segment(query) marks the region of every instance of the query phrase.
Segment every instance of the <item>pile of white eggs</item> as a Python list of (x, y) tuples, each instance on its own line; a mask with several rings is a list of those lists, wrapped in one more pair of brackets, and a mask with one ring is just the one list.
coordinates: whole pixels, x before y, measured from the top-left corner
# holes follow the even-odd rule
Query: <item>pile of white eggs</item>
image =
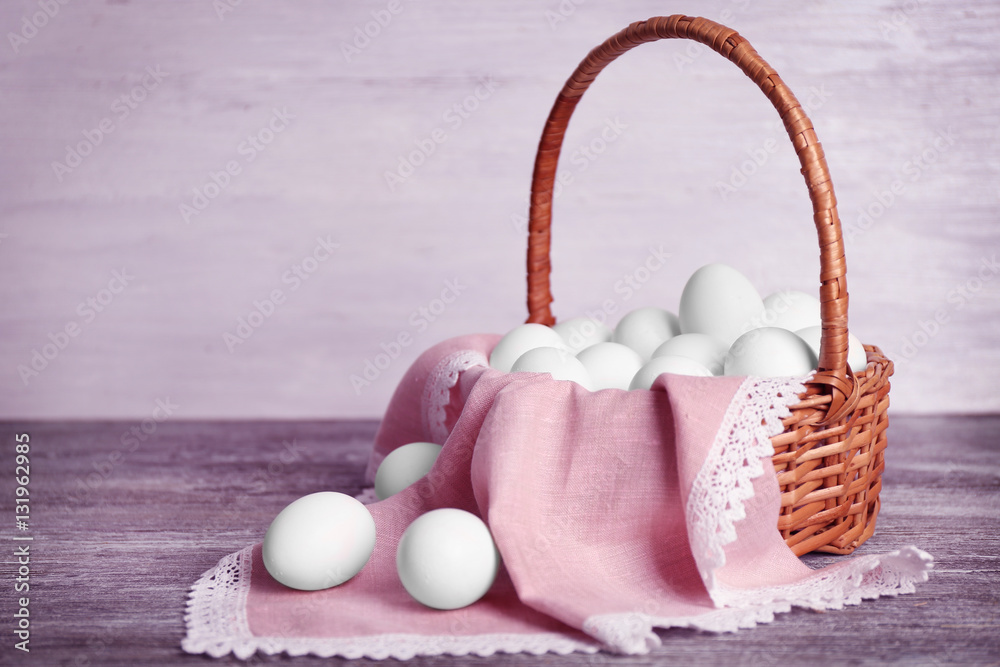
[[(821, 333), (820, 301), (800, 291), (778, 291), (763, 299), (748, 279), (729, 265), (716, 263), (703, 266), (690, 277), (683, 290), (677, 315), (658, 307), (642, 307), (625, 314), (613, 329), (591, 318), (574, 318), (549, 327), (539, 324), (522, 324), (505, 335), (491, 352), (490, 367), (506, 372), (549, 373), (553, 379), (572, 381), (592, 391), (613, 388), (629, 390), (646, 389), (663, 373), (697, 376), (801, 377), (807, 375), (817, 367)], [(855, 373), (863, 372), (868, 362), (862, 343), (853, 334), (849, 336), (848, 364)]]
[[(368, 508), (355, 498), (337, 492), (321, 492), (308, 495), (289, 504), (273, 520), (263, 540), (262, 557), (267, 570), (275, 580), (291, 588), (310, 591), (338, 586), (356, 576), (369, 561), (376, 547), (376, 525)], [(422, 514), (409, 524), (397, 545), (396, 558), (397, 574), (405, 590), (417, 601), (430, 608), (446, 610), (464, 607), (480, 599), (491, 587), (499, 571), (500, 556), (486, 524), (473, 513), (454, 508), (440, 508)], [(423, 477), (430, 471), (442, 447), (434, 443), (416, 442), (401, 446), (387, 455), (378, 469), (375, 482), (376, 496), (381, 500), (398, 493)]]

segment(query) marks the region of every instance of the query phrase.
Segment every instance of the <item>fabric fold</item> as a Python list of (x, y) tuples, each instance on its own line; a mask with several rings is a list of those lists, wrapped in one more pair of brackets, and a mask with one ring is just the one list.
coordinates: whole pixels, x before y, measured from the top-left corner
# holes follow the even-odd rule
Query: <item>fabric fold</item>
[[(795, 606), (832, 610), (873, 597), (911, 592), (931, 567), (931, 557), (914, 547), (879, 556), (856, 556), (819, 570), (808, 569), (787, 547), (775, 527), (780, 497), (770, 441), (802, 389), (803, 379), (703, 378), (662, 374), (650, 391), (587, 391), (575, 383), (554, 381), (546, 374), (504, 374), (485, 366), (496, 335), (455, 338), (428, 350), (403, 377), (376, 436), (367, 475), (370, 480), (383, 457), (397, 447), (416, 440), (441, 441), (443, 449), (430, 474), (397, 495), (369, 505), (378, 532), (375, 553), (358, 576), (336, 588), (313, 592), (293, 591), (275, 582), (262, 566), (259, 544), (227, 556), (194, 585), (188, 602), (186, 652), (246, 657), (254, 652), (402, 659), (418, 655), (613, 651), (630, 654), (645, 653), (662, 642), (656, 628), (690, 627), (719, 632), (751, 627)], [(403, 530), (422, 513), (441, 507), (456, 507), (478, 515), (488, 524), (503, 561), (497, 581), (484, 598), (464, 609), (445, 611), (426, 609), (407, 595), (395, 572), (395, 550)]]

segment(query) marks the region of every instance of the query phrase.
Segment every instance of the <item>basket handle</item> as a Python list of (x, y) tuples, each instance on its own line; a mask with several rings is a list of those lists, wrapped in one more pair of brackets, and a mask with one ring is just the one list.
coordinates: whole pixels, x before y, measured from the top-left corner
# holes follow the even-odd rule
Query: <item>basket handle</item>
[(578, 102), (596, 76), (612, 61), (637, 45), (666, 38), (684, 38), (703, 43), (733, 62), (761, 88), (780, 115), (799, 159), (811, 200), (820, 248), (820, 291), (822, 330), (818, 370), (811, 381), (809, 393), (829, 393), (832, 399), (823, 423), (831, 422), (853, 410), (860, 397), (858, 385), (847, 364), (848, 342), (847, 318), (848, 300), (843, 241), (833, 188), (823, 151), (808, 117), (793, 94), (777, 74), (746, 40), (735, 31), (708, 19), (674, 15), (635, 22), (591, 51), (570, 76), (558, 96), (545, 123), (535, 160), (530, 201), (527, 269), (529, 322), (552, 325), (555, 321), (550, 309), (550, 241), (551, 213), (556, 169), (567, 124)]

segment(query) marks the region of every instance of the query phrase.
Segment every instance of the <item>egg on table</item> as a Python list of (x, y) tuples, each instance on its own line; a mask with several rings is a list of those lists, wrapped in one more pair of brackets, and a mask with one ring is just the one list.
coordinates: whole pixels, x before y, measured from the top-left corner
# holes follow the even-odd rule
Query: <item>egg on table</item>
[(375, 546), (376, 528), (371, 514), (361, 502), (350, 496), (335, 492), (319, 492), (302, 497), (286, 506), (271, 523), (263, 540), (262, 557), (266, 569), (274, 579), (288, 587), (307, 591), (324, 589), (342, 584), (360, 572), (370, 558)]
[(499, 570), (500, 556), (486, 524), (472, 513), (454, 508), (441, 508), (422, 514), (407, 527), (398, 544), (396, 561), (399, 578), (405, 589), (415, 600), (428, 607), (443, 610), (457, 609), (474, 603), (486, 594), (493, 583)]

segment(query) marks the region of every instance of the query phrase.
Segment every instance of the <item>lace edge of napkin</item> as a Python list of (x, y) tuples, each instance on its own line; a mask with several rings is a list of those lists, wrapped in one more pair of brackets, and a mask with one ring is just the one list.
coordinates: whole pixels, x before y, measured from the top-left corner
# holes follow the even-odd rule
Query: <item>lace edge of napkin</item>
[(426, 381), (422, 397), (422, 408), (425, 431), (429, 436), (431, 442), (443, 445), (449, 436), (449, 430), (446, 423), (446, 409), (451, 400), (451, 391), (458, 382), (460, 373), (475, 366), (488, 366), (488, 358), (479, 351), (469, 350), (460, 350), (445, 357), (433, 368)]
[(834, 610), (884, 596), (896, 596), (914, 592), (916, 583), (926, 581), (934, 559), (927, 553), (912, 545), (888, 554), (858, 557), (848, 562), (828, 567), (819, 574), (797, 583), (766, 590), (772, 595), (757, 590), (744, 595), (745, 606), (718, 608), (696, 616), (667, 618), (638, 613), (622, 613), (591, 616), (583, 625), (586, 632), (602, 642), (607, 650), (630, 655), (645, 654), (662, 643), (654, 628), (690, 628), (712, 632), (731, 632), (774, 621), (775, 614), (789, 612), (793, 606), (822, 610)]
[(691, 548), (706, 588), (717, 606), (724, 606), (717, 596), (716, 572), (726, 564), (725, 547), (737, 539), (735, 524), (746, 517), (744, 502), (754, 496), (753, 480), (764, 473), (763, 462), (769, 461), (774, 452), (770, 437), (783, 432), (782, 420), (791, 414), (790, 407), (799, 401), (807, 378), (760, 378), (748, 377), (740, 386), (728, 408), (704, 463), (693, 483), (685, 511)]
[(192, 587), (188, 595), (187, 607), (184, 619), (187, 629), (187, 635), (182, 641), (182, 648), (189, 653), (207, 653), (214, 657), (220, 657), (232, 651), (240, 658), (249, 657), (255, 649), (247, 649), (254, 639), (249, 629), (246, 611), (246, 600), (250, 585), (252, 566), (252, 545), (223, 557), (215, 567), (205, 572)]
[(194, 584), (190, 593), (185, 616), (187, 635), (182, 642), (183, 651), (194, 654), (207, 654), (216, 658), (232, 653), (239, 659), (247, 659), (258, 651), (271, 655), (284, 652), (291, 656), (312, 654), (321, 657), (332, 657), (381, 659), (392, 658), (403, 660), (417, 656), (450, 655), (458, 656), (475, 655), (484, 657), (499, 653), (526, 653), (537, 655), (552, 653), (563, 655), (576, 652), (595, 653), (602, 648), (596, 641), (558, 633), (454, 635), (436, 636), (400, 633), (345, 638), (303, 637), (256, 637), (250, 632), (246, 610), (246, 601), (252, 574), (252, 545), (223, 558)]

